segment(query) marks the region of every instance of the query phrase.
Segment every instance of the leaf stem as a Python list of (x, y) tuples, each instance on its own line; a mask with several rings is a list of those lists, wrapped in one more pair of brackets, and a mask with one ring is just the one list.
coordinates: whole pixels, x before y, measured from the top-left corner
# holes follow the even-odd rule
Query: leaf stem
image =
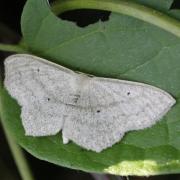
[(21, 148), (20, 147), (15, 141), (13, 137), (6, 127), (5, 122), (4, 124), (4, 119), (3, 121), (1, 117), (1, 120), (2, 124), (5, 134), (7, 140), (11, 151), (13, 156), (18, 169), (21, 177), (24, 180), (34, 180), (33, 176), (29, 167), (26, 159), (23, 153)]
[(0, 43), (0, 51), (7, 51), (12, 52), (23, 53), (27, 52), (24, 48), (19, 45), (4, 44)]
[(52, 10), (55, 14), (59, 14), (66, 11), (70, 10), (79, 9), (93, 9), (106, 10), (131, 16), (139, 19), (157, 26), (179, 37), (180, 37), (180, 22), (177, 20), (156, 10), (143, 5), (126, 0), (76, 0), (64, 0), (60, 1), (55, 1), (52, 5)]

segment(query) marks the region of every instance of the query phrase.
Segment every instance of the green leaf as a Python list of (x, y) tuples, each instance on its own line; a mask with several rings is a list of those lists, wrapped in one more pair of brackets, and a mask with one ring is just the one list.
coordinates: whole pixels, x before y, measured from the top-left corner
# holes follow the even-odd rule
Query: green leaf
[[(13, 134), (19, 144), (36, 157), (56, 164), (80, 170), (102, 172), (124, 175), (146, 175), (176, 173), (180, 172), (180, 106), (179, 102), (180, 96), (180, 56), (179, 52), (180, 46), (180, 38), (167, 31), (144, 21), (128, 16), (116, 13), (112, 13), (108, 21), (104, 22), (100, 21), (85, 28), (78, 27), (73, 23), (58, 19), (50, 10), (45, 0), (28, 0), (23, 12), (22, 23), (22, 29), (25, 41), (31, 51), (35, 54), (41, 56), (72, 69), (101, 76), (124, 79), (142, 82), (161, 88), (172, 94), (177, 99), (177, 103), (167, 115), (158, 123), (152, 127), (144, 130), (130, 132), (126, 134), (122, 141), (116, 144), (100, 153), (84, 150), (72, 142), (66, 145), (62, 144), (61, 135), (45, 137), (31, 137), (25, 136), (20, 117), (20, 108), (15, 100), (10, 97), (4, 88), (0, 88), (0, 110), (1, 116), (9, 129)], [(154, 12), (160, 10), (166, 14), (164, 17), (169, 13), (168, 8), (172, 1), (163, 0), (161, 5), (155, 1), (140, 1), (144, 2), (145, 8), (150, 6), (154, 8)], [(165, 17), (162, 22), (167, 22)], [(163, 6), (163, 1), (167, 4)], [(175, 17), (179, 16), (178, 12)], [(88, 7), (88, 0), (86, 2)]]

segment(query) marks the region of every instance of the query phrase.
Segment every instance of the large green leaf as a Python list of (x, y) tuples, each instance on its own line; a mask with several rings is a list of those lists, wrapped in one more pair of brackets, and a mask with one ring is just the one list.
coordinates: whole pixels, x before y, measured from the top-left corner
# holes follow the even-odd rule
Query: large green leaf
[[(143, 21), (122, 14), (112, 13), (108, 21), (95, 23), (85, 28), (78, 27), (73, 23), (58, 19), (50, 10), (46, 0), (28, 0), (23, 13), (22, 22), (22, 29), (25, 41), (28, 46), (30, 51), (37, 55), (41, 56), (73, 69), (93, 74), (99, 76), (104, 76), (142, 82), (159, 87), (170, 93), (177, 99), (177, 103), (167, 115), (158, 123), (152, 127), (144, 130), (130, 132), (126, 134), (122, 141), (100, 153), (85, 150), (71, 142), (67, 145), (62, 144), (61, 135), (34, 138), (25, 136), (20, 117), (20, 108), (15, 100), (10, 97), (4, 88), (0, 89), (1, 100), (0, 112), (6, 126), (14, 136), (19, 144), (36, 157), (60, 165), (81, 170), (90, 171), (106, 172), (123, 175), (148, 175), (155, 174), (176, 173), (180, 172), (180, 105), (178, 99), (180, 96), (180, 38), (164, 30)], [(156, 9), (168, 14), (168, 8), (172, 1), (165, 0), (170, 3), (163, 6), (160, 10), (160, 5), (143, 3), (145, 5), (150, 6)], [(141, 1), (141, 3), (151, 1)]]

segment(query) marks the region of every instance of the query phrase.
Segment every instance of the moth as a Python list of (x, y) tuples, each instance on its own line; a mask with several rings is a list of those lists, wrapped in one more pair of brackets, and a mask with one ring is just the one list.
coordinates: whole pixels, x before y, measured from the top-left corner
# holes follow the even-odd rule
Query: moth
[(56, 134), (62, 130), (63, 143), (67, 143), (71, 140), (80, 146), (88, 150), (99, 152), (107, 148), (120, 141), (126, 132), (150, 127), (158, 121), (169, 111), (176, 101), (170, 94), (158, 88), (146, 84), (116, 79), (91, 76), (82, 73), (78, 73), (44, 59), (32, 55), (22, 54), (9, 56), (5, 61), (5, 79), (4, 84), (10, 95), (16, 99), (21, 108), (21, 117), (26, 136), (48, 136)]

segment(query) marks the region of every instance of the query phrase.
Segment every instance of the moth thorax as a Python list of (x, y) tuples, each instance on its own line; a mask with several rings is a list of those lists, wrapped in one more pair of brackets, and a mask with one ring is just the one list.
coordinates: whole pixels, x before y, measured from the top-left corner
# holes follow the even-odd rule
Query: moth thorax
[(77, 83), (77, 87), (81, 89), (81, 88), (85, 88), (89, 83), (91, 78), (86, 75), (82, 74), (79, 74), (76, 79)]

